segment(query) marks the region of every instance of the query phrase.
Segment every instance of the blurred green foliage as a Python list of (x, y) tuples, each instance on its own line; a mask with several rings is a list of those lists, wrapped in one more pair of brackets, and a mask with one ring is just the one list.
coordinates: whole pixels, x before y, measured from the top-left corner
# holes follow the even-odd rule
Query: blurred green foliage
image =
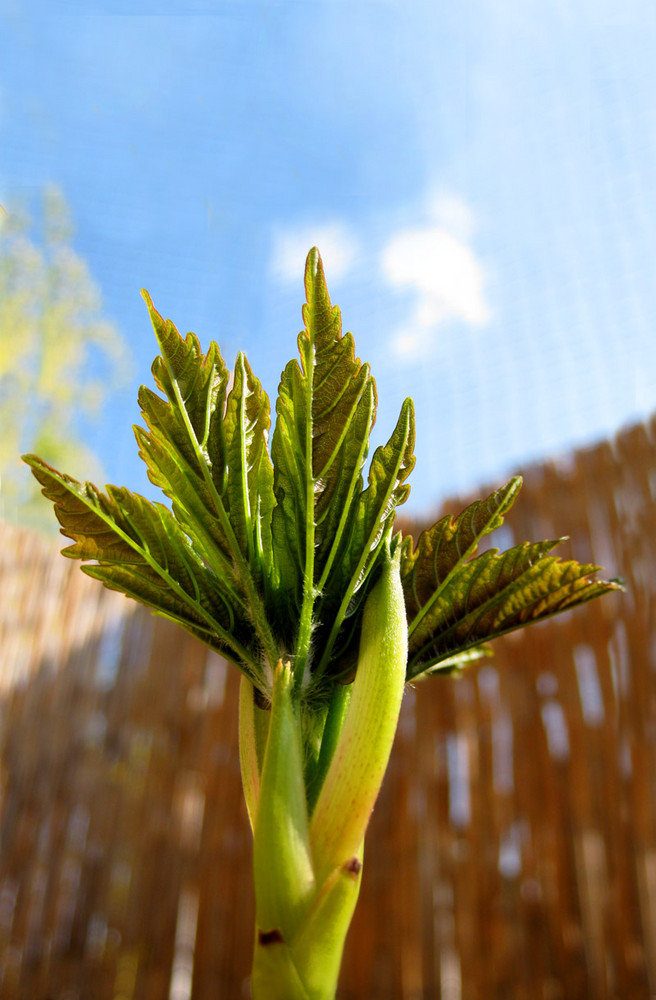
[(103, 478), (100, 460), (81, 441), (80, 426), (100, 415), (112, 392), (127, 380), (131, 365), (128, 347), (115, 325), (103, 316), (101, 295), (85, 261), (72, 248), (73, 231), (69, 209), (61, 192), (53, 186), (44, 191), (35, 221), (22, 209), (5, 206), (0, 213), (0, 519), (52, 532), (55, 524), (39, 498), (38, 488), (20, 461), (19, 454), (28, 447), (70, 468), (90, 464), (94, 477)]

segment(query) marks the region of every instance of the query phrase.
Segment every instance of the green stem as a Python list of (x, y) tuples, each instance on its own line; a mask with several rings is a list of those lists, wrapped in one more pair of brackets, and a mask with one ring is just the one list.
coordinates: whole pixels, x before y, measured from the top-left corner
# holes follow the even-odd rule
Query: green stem
[(251, 981), (253, 1000), (334, 1000), (345, 941), (359, 894), (362, 865), (362, 848), (355, 859), (331, 872), (308, 909), (304, 923), (290, 942), (257, 934)]
[(385, 552), (381, 576), (368, 596), (363, 615), (358, 664), (351, 697), (335, 751), (311, 817), (310, 836), (317, 881), (321, 883), (336, 866), (348, 863), (362, 844), (368, 823), (387, 765), (397, 726), (405, 682), (407, 655), (407, 626), (399, 563), (400, 551), (398, 547), (395, 555)]
[[(316, 884), (313, 854), (310, 840), (302, 755), (299, 710), (293, 695), (294, 682), (290, 665), (279, 663), (274, 673), (271, 712), (266, 743), (262, 765), (258, 751), (257, 712), (247, 681), (242, 684), (240, 711), (240, 749), (244, 790), (254, 829), (253, 853), (256, 907), (256, 928), (251, 986), (254, 1000), (333, 1000), (347, 931), (356, 905), (360, 884), (362, 845), (345, 861), (326, 869), (321, 885)], [(335, 698), (327, 739), (331, 743), (345, 697)]]

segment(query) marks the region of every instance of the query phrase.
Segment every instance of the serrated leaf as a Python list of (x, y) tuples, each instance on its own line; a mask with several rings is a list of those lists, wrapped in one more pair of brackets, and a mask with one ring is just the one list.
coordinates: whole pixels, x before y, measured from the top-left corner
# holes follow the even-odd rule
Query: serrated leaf
[[(270, 463), (265, 450), (269, 403), (253, 375), (241, 362), (243, 398), (249, 400), (245, 423), (235, 425), (237, 394), (232, 395), (233, 407), (228, 419), (231, 441), (228, 455), (224, 409), (228, 374), (217, 346), (213, 342), (205, 356), (201, 352), (197, 338), (189, 333), (184, 341), (170, 321), (161, 318), (144, 292), (161, 352), (152, 367), (157, 386), (166, 394), (166, 401), (143, 387), (139, 397), (149, 431), (136, 430), (143, 457), (149, 466), (150, 477), (172, 500), (174, 514), (204, 559), (244, 603), (270, 665), (277, 663), (278, 651), (267, 616), (262, 590), (269, 590), (270, 581), (261, 577), (271, 572), (271, 547), (268, 542), (270, 512), (273, 504)], [(250, 504), (257, 513), (254, 520), (249, 513), (249, 536), (245, 527), (243, 505), (235, 501), (244, 461), (247, 467), (245, 472)], [(242, 448), (236, 435), (244, 432), (247, 436)], [(248, 422), (256, 410), (259, 414), (252, 425)], [(237, 507), (230, 512), (231, 496)]]
[(409, 624), (414, 629), (429, 611), (454, 572), (475, 553), (479, 542), (483, 537), (501, 526), (504, 516), (513, 504), (522, 485), (522, 478), (517, 476), (483, 500), (473, 502), (459, 516), (446, 515), (421, 534), (417, 548), (413, 551), (412, 537), (406, 538), (403, 544), (401, 571)]
[(353, 594), (358, 588), (371, 565), (383, 537), (393, 523), (397, 507), (406, 501), (410, 488), (406, 481), (415, 464), (414, 449), (414, 402), (409, 398), (404, 401), (394, 432), (386, 444), (376, 449), (370, 467), (367, 489), (360, 495), (352, 522), (352, 526), (341, 562), (341, 579), (351, 581), (347, 588)]
[(350, 332), (342, 336), (340, 311), (330, 303), (319, 252), (313, 249), (308, 256), (305, 279), (307, 301), (303, 311), (305, 328), (299, 335), (298, 342), (301, 364), (290, 361), (282, 375), (277, 406), (277, 421), (272, 443), (275, 493), (278, 503), (274, 513), (274, 542), (284, 585), (295, 591), (298, 604), (303, 598), (297, 584), (311, 573), (310, 587), (323, 586), (335, 559), (348, 524), (349, 514), (362, 487), (362, 472), (376, 405), (375, 385), (368, 368), (355, 358), (353, 339)]
[(229, 546), (217, 517), (208, 515), (208, 506), (211, 502), (204, 480), (186, 464), (179, 451), (167, 436), (155, 430), (148, 432), (136, 425), (133, 429), (139, 448), (139, 454), (148, 467), (148, 477), (153, 484), (159, 487), (172, 502), (172, 509), (176, 519), (217, 574), (225, 579), (233, 578), (233, 569)]
[(267, 567), (270, 572), (272, 559), (271, 542), (271, 516), (275, 501), (273, 490), (273, 470), (267, 447), (270, 418), (268, 397), (255, 377), (244, 355), (239, 353), (235, 366), (233, 387), (228, 397), (224, 421), (224, 435), (227, 475), (223, 493), (225, 505), (236, 537), (251, 566)]
[[(166, 394), (169, 418), (162, 418), (161, 412), (155, 418), (160, 425), (166, 426), (168, 435), (175, 436), (178, 446), (191, 467), (200, 466), (201, 458), (211, 471), (217, 489), (221, 492), (224, 464), (222, 432), (221, 428), (228, 373), (216, 343), (212, 342), (205, 356), (194, 333), (188, 333), (184, 340), (171, 321), (163, 318), (154, 307), (148, 293), (142, 291), (162, 354), (153, 361), (152, 370), (156, 384)], [(147, 390), (140, 403), (149, 415), (154, 395)], [(172, 429), (177, 424), (177, 435)]]
[[(321, 607), (321, 621), (327, 623), (324, 627), (324, 653), (316, 672), (318, 677), (324, 672), (333, 653), (338, 635), (346, 617), (360, 609), (364, 583), (375, 565), (384, 536), (392, 527), (397, 507), (407, 499), (409, 488), (405, 481), (414, 467), (414, 410), (412, 400), (406, 398), (394, 430), (388, 442), (374, 453), (368, 477), (368, 488), (359, 496), (351, 518), (349, 534), (344, 538), (342, 548), (336, 561), (331, 587)], [(343, 644), (342, 655), (348, 656), (347, 648), (356, 640), (355, 630), (350, 630), (348, 640)]]
[(240, 637), (248, 637), (249, 625), (239, 618), (230, 596), (214, 573), (204, 565), (169, 509), (121, 488), (109, 486), (105, 495), (92, 484), (82, 483), (50, 467), (35, 456), (25, 455), (24, 459), (41, 485), (44, 495), (53, 502), (62, 532), (74, 541), (62, 551), (67, 557), (96, 561), (96, 566), (83, 567), (87, 574), (122, 592), (183, 625), (213, 647), (229, 654), (250, 677), (256, 676), (257, 660), (243, 647)]
[(182, 606), (176, 597), (157, 575), (140, 566), (127, 569), (124, 565), (102, 564), (82, 565), (82, 573), (101, 582), (107, 588), (121, 593), (145, 605), (156, 614), (175, 622), (213, 648), (224, 653), (228, 650), (226, 645), (218, 639), (215, 631), (208, 626), (202, 616), (196, 614), (191, 608)]
[(592, 579), (599, 567), (574, 561), (563, 561), (547, 554), (558, 544), (558, 540), (518, 545), (503, 553), (493, 549), (457, 567), (427, 613), (411, 631), (409, 637), (408, 680), (440, 663), (501, 635), (583, 603), (607, 591), (620, 589), (616, 583)]
[[(172, 500), (176, 517), (181, 512), (180, 491), (185, 492), (187, 517), (181, 521), (192, 538), (196, 530), (206, 530), (211, 523), (211, 535), (226, 561), (234, 556), (235, 540), (221, 501), (225, 475), (225, 448), (223, 430), (223, 416), (228, 373), (217, 346), (212, 342), (206, 356), (202, 353), (196, 337), (190, 332), (184, 340), (169, 319), (165, 321), (155, 309), (147, 293), (143, 293), (162, 355), (153, 362), (152, 370), (157, 386), (167, 395), (165, 400), (143, 385), (139, 391), (139, 401), (148, 429), (134, 428), (142, 455), (149, 469), (149, 477)], [(192, 490), (197, 497), (193, 502), (190, 494)]]
[(324, 590), (335, 594), (333, 573), (345, 545), (362, 486), (362, 472), (375, 413), (375, 386), (368, 367), (355, 358), (352, 335), (342, 335), (339, 310), (330, 303), (320, 257), (315, 247), (308, 256), (305, 279), (307, 301), (303, 311), (305, 327), (298, 337), (300, 362), (290, 361), (282, 375), (276, 407), (277, 420), (272, 442), (276, 506), (273, 512), (272, 527), (275, 561), (278, 569), (279, 593), (286, 595), (286, 617), (294, 624), (295, 672), (298, 679), (305, 675), (316, 618), (316, 603)]
[(281, 586), (291, 596), (293, 606), (300, 607), (302, 599), (302, 582), (305, 574), (308, 555), (308, 517), (313, 531), (313, 489), (305, 439), (306, 415), (306, 402), (303, 376), (296, 361), (290, 361), (283, 372), (276, 408), (277, 418), (271, 449), (274, 471), (274, 492), (277, 504), (273, 511), (272, 524), (274, 550)]

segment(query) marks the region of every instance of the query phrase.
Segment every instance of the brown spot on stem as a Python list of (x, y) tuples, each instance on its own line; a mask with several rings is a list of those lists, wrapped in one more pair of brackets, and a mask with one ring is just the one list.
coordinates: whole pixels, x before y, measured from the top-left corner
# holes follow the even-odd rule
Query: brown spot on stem
[(358, 876), (362, 868), (362, 864), (357, 857), (354, 857), (344, 864), (344, 869), (347, 873), (356, 877)]
[(254, 703), (258, 709), (267, 710), (267, 711), (271, 709), (271, 702), (266, 697), (259, 689), (254, 687), (253, 690), (253, 695)]
[(281, 932), (277, 929), (271, 929), (273, 930), (266, 931), (258, 930), (258, 940), (260, 945), (265, 946), (277, 943), (285, 943)]

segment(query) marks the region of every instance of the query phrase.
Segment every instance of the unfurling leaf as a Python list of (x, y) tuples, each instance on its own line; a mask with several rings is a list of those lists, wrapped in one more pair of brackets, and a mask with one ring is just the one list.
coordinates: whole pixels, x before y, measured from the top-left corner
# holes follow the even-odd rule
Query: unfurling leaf
[(203, 563), (168, 508), (161, 504), (154, 504), (124, 488), (108, 487), (105, 495), (90, 483), (81, 484), (71, 477), (57, 472), (35, 456), (28, 455), (23, 458), (30, 466), (46, 497), (53, 501), (61, 531), (75, 542), (63, 550), (64, 555), (85, 561), (94, 560), (96, 564), (82, 567), (88, 575), (100, 580), (111, 589), (118, 590), (148, 606), (158, 613), (177, 622), (212, 647), (233, 657), (248, 675), (253, 676), (257, 669), (256, 661), (243, 644), (248, 636), (248, 625), (228, 581), (222, 581)]
[[(348, 616), (361, 611), (362, 601), (367, 589), (364, 585), (380, 556), (382, 542), (391, 532), (397, 506), (404, 502), (410, 487), (404, 483), (414, 465), (414, 412), (412, 400), (407, 399), (404, 403), (396, 426), (387, 444), (378, 448), (372, 459), (367, 488), (359, 497), (351, 520), (350, 527), (337, 563), (338, 584), (326, 596), (322, 605), (324, 612), (322, 620), (328, 623), (321, 638), (324, 652), (317, 669), (317, 675), (321, 676), (335, 648), (341, 629)], [(347, 636), (337, 646), (347, 668), (357, 641), (356, 629), (349, 629)]]
[(157, 386), (167, 396), (167, 403), (143, 386), (140, 392), (140, 403), (145, 415), (168, 439), (175, 441), (176, 449), (189, 467), (202, 476), (208, 468), (217, 489), (221, 493), (224, 470), (224, 454), (222, 424), (228, 373), (216, 343), (212, 342), (206, 356), (202, 353), (197, 337), (190, 332), (184, 340), (170, 320), (166, 320), (156, 311), (148, 294), (143, 291), (161, 353), (153, 362), (152, 371)]
[(278, 418), (271, 448), (275, 473), (275, 491), (278, 502), (274, 515), (276, 550), (283, 565), (289, 565), (288, 579), (301, 580), (306, 568), (312, 567), (314, 584), (328, 576), (348, 523), (350, 512), (362, 488), (362, 472), (376, 409), (376, 388), (367, 365), (363, 365), (355, 357), (352, 334), (342, 336), (340, 310), (330, 302), (319, 254), (315, 249), (309, 255), (305, 275), (306, 304), (303, 309), (305, 328), (297, 337), (301, 363), (290, 361), (282, 375), (277, 408)]
[(255, 633), (252, 644), (256, 660), (262, 647), (270, 666), (260, 677), (259, 689), (266, 693), (278, 651), (264, 604), (271, 588), (272, 558), (269, 523), (274, 502), (272, 486), (273, 472), (268, 452), (269, 401), (242, 354), (236, 362), (234, 385), (226, 402), (228, 372), (214, 341), (204, 356), (196, 338), (191, 332), (184, 340), (169, 319), (164, 321), (144, 292), (161, 352), (152, 365), (156, 384), (166, 395), (168, 402), (142, 386), (139, 397), (148, 430), (134, 428), (141, 454), (148, 466), (150, 478), (171, 500), (174, 516), (192, 541), (200, 557), (247, 608)]
[[(310, 584), (325, 584), (349, 523), (349, 516), (362, 489), (362, 470), (367, 454), (369, 436), (375, 416), (376, 400), (375, 384), (368, 367), (355, 358), (353, 339), (350, 332), (342, 336), (340, 311), (330, 303), (319, 253), (315, 249), (308, 257), (305, 279), (307, 301), (303, 311), (305, 326), (298, 339), (301, 364), (294, 360), (288, 364), (282, 376), (277, 407), (277, 422), (273, 437), (274, 487), (278, 504), (273, 517), (276, 550), (287, 586), (298, 585), (311, 570)], [(297, 590), (297, 603), (302, 604), (303, 592)]]
[(404, 542), (402, 569), (409, 624), (409, 656), (407, 676), (409, 680), (440, 668), (452, 669), (487, 651), (481, 645), (496, 637), (588, 601), (608, 591), (620, 589), (619, 584), (594, 579), (599, 567), (559, 559), (549, 555), (560, 540), (520, 544), (501, 554), (494, 548), (473, 559), (479, 538), (501, 524), (504, 514), (512, 504), (522, 482), (517, 477), (486, 499), (472, 504), (458, 518), (444, 517), (421, 535), (417, 550), (413, 551), (411, 538)]
[(234, 372), (234, 383), (227, 400), (224, 422), (224, 433), (227, 475), (223, 493), (225, 506), (241, 550), (253, 569), (272, 571), (271, 516), (275, 501), (273, 491), (273, 470), (267, 447), (270, 418), (268, 397), (255, 377), (244, 355), (239, 353)]
[(457, 518), (447, 514), (421, 534), (417, 549), (413, 551), (412, 538), (408, 537), (404, 542), (401, 569), (409, 622), (414, 624), (416, 616), (426, 614), (437, 599), (452, 575), (462, 563), (474, 554), (481, 539), (502, 525), (505, 514), (513, 504), (522, 485), (521, 477), (515, 477), (484, 500), (472, 502)]
[[(335, 642), (355, 590), (371, 571), (378, 557), (378, 544), (397, 504), (404, 501), (408, 488), (402, 485), (412, 466), (411, 450), (414, 438), (411, 403), (406, 403), (397, 429), (386, 449), (379, 449), (373, 459), (368, 489), (362, 492), (362, 473), (376, 411), (376, 389), (368, 367), (355, 358), (352, 334), (342, 336), (339, 310), (331, 305), (318, 252), (314, 249), (308, 257), (305, 279), (307, 302), (303, 311), (305, 326), (298, 339), (301, 362), (291, 361), (282, 374), (277, 405), (277, 421), (272, 441), (276, 506), (273, 512), (273, 540), (280, 585), (292, 620), (298, 618), (295, 670), (307, 685), (319, 684), (325, 672), (340, 673), (330, 667)], [(309, 663), (311, 638), (316, 629), (320, 662)]]

